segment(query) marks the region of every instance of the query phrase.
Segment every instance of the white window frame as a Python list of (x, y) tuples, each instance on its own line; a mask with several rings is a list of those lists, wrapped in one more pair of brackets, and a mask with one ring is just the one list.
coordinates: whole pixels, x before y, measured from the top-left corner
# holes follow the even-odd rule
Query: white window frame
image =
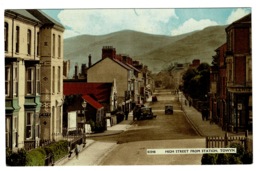
[(40, 67), (36, 67), (36, 74), (35, 72), (36, 76), (36, 94), (39, 95), (40, 95), (41, 90), (40, 87)]
[[(33, 67), (28, 67), (26, 71), (26, 94), (29, 95), (33, 95), (34, 93), (34, 74), (35, 68)], [(31, 92), (30, 93), (28, 88), (29, 86), (28, 84), (30, 83), (30, 88)], [(29, 81), (29, 73), (31, 73), (30, 77), (31, 77)]]
[(5, 95), (6, 97), (10, 97), (11, 91), (11, 66), (5, 66)]
[(19, 81), (18, 83), (19, 77), (18, 66), (17, 65), (13, 65), (13, 97), (17, 97), (18, 95), (18, 87)]
[(27, 111), (26, 114), (26, 120), (25, 125), (26, 123), (25, 128), (25, 134), (26, 140), (29, 140), (33, 138), (33, 130), (34, 116), (34, 112), (32, 111)]
[(12, 141), (13, 145), (12, 143), (13, 147), (18, 147), (18, 141), (16, 136), (18, 132), (18, 117), (16, 116), (17, 117), (13, 117), (13, 129), (12, 127), (13, 131), (13, 143)]

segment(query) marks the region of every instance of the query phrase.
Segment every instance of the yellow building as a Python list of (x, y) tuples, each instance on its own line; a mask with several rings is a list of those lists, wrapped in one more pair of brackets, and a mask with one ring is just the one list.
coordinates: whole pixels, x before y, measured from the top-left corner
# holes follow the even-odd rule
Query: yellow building
[(40, 145), (40, 140), (46, 139), (49, 140), (59, 139), (62, 126), (62, 106), (61, 108), (63, 98), (62, 83), (63, 57), (63, 35), (64, 27), (39, 10), (20, 10), (5, 10), (4, 25), (5, 73), (5, 96), (6, 106), (5, 104), (6, 117), (5, 121), (6, 125), (6, 147), (10, 148), (14, 150), (21, 148), (29, 149), (34, 148)]

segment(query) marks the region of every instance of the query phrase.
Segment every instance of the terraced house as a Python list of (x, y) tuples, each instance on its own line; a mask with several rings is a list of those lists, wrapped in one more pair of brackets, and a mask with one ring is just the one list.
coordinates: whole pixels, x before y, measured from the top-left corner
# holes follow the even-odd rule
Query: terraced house
[(63, 37), (64, 27), (41, 11), (39, 10), (26, 10), (20, 9), (18, 10), (5, 10), (4, 25), (5, 72), (5, 98), (6, 104), (5, 110), (6, 116), (5, 120), (6, 126), (6, 147), (10, 148), (14, 151), (19, 148), (23, 148), (28, 149), (38, 147), (43, 140), (51, 141), (61, 139), (62, 121), (62, 113), (63, 91), (62, 81), (63, 65)]

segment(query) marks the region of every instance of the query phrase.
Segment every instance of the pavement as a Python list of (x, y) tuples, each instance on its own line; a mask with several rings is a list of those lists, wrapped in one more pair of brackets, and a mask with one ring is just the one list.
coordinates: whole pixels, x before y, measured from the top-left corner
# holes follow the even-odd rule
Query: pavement
[[(119, 134), (125, 131), (131, 127), (133, 122), (133, 114), (130, 112), (128, 119), (123, 121), (118, 124), (108, 127), (106, 131), (102, 133), (86, 134), (87, 138), (85, 147), (81, 146), (81, 150), (79, 154), (79, 158), (77, 160), (74, 152), (69, 159), (68, 156), (66, 156), (54, 164), (56, 166), (78, 166), (83, 165), (81, 166), (94, 165), (99, 165), (103, 158), (109, 154), (112, 150), (119, 145), (115, 142), (100, 142), (92, 140), (91, 137), (103, 136), (114, 135)], [(188, 121), (193, 127), (196, 132), (202, 137), (211, 136), (224, 136), (226, 132), (222, 128), (215, 124), (211, 124), (209, 120), (208, 121), (202, 120), (201, 113), (191, 106), (185, 105), (184, 100), (185, 102), (185, 97), (181, 94), (182, 97), (180, 103), (182, 111), (183, 110), (186, 117)], [(229, 135), (239, 135), (234, 133), (229, 133)], [(147, 102), (151, 101), (150, 97)], [(83, 159), (81, 159), (84, 158), (84, 162)]]

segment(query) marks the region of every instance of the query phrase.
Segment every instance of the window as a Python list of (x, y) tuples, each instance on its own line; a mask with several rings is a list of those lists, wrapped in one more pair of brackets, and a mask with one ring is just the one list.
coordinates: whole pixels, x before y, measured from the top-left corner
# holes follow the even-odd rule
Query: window
[(40, 39), (39, 32), (37, 32), (37, 56), (41, 55), (40, 54)]
[(6, 147), (7, 147), (11, 148), (11, 144), (10, 146), (11, 142), (11, 117), (6, 117), (5, 121), (6, 129)]
[(55, 93), (55, 68), (54, 65), (52, 71), (53, 69), (53, 75), (52, 78), (53, 76), (52, 81), (52, 92)]
[(252, 82), (252, 62), (251, 58), (249, 59), (248, 60), (248, 81), (251, 82)]
[(40, 93), (40, 69), (38, 66), (36, 69), (36, 94), (39, 95)]
[(18, 70), (17, 66), (14, 66), (13, 69), (13, 96), (16, 97), (18, 96)]
[(5, 22), (4, 36), (5, 47), (5, 51), (8, 51), (8, 31), (9, 27), (7, 22)]
[(40, 137), (40, 132), (39, 119), (39, 114), (35, 114), (35, 137)]
[(5, 67), (5, 96), (10, 96), (10, 89), (11, 85), (10, 82), (11, 76), (10, 78), (11, 72), (11, 71), (10, 67)]
[(61, 106), (57, 106), (56, 111), (57, 111), (56, 114), (56, 133), (60, 133), (61, 131)]
[(18, 121), (17, 117), (14, 117), (13, 120), (13, 147), (18, 147)]
[(53, 57), (55, 57), (55, 34), (53, 34)]
[(58, 56), (60, 59), (61, 55), (61, 36), (59, 34), (58, 39)]
[(27, 94), (33, 94), (33, 93), (34, 85), (33, 87), (34, 83), (33, 85), (34, 79), (34, 69), (32, 68), (28, 68), (27, 71)]
[(26, 112), (26, 139), (31, 139), (32, 137), (32, 133), (33, 119), (33, 112)]
[(31, 55), (31, 30), (28, 30), (27, 33), (27, 54), (30, 55)]
[(58, 80), (57, 78), (58, 86), (58, 92), (60, 92), (61, 88), (61, 68), (59, 65), (58, 70)]
[(19, 53), (19, 48), (20, 34), (20, 30), (19, 26), (16, 26), (16, 34), (15, 45), (16, 49), (15, 52), (18, 53)]

